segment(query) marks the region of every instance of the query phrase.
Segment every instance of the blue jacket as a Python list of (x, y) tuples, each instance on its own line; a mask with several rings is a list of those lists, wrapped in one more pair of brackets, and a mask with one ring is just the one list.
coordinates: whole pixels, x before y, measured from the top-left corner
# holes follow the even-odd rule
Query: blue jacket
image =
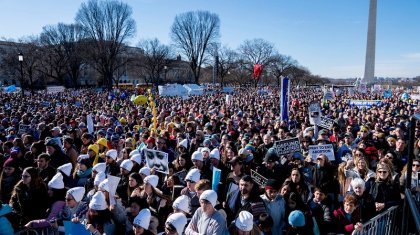
[(7, 204), (2, 204), (2, 206), (0, 210), (0, 234), (5, 235), (12, 235), (14, 234), (14, 230), (10, 222), (5, 216), (7, 214), (12, 212), (12, 208)]

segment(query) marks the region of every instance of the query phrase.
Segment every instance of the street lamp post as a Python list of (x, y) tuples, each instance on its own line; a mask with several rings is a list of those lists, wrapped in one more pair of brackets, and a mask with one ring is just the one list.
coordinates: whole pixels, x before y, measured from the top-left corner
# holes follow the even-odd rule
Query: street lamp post
[(165, 64), (164, 69), (164, 79), (166, 83), (167, 81), (166, 80), (167, 76), (167, 72), (168, 68)]
[(24, 54), (20, 53), (18, 55), (18, 60), (20, 64), (21, 81), (21, 85), (20, 83), (21, 88), (22, 96), (24, 95), (23, 85), (24, 81), (23, 72), (23, 55)]

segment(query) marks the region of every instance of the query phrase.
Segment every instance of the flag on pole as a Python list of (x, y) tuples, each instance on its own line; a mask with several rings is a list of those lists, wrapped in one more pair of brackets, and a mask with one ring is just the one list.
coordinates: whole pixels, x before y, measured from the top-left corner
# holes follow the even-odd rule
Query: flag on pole
[(254, 65), (254, 69), (253, 73), (254, 79), (258, 80), (261, 75), (263, 67), (263, 65), (261, 64), (256, 64)]
[(283, 77), (281, 81), (280, 100), (280, 116), (282, 121), (288, 121), (289, 113), (289, 95), (290, 87), (289, 78), (287, 77)]

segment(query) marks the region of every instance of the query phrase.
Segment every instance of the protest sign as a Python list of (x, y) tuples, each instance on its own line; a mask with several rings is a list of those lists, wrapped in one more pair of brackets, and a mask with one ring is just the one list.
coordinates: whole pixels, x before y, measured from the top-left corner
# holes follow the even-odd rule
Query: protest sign
[(164, 174), (169, 174), (168, 161), (168, 153), (161, 151), (144, 148), (144, 152), (146, 157), (146, 161), (148, 168), (153, 169), (154, 169), (159, 172), (166, 173)]
[(309, 148), (309, 154), (313, 160), (316, 160), (317, 156), (319, 156), (319, 154), (323, 154), (327, 156), (327, 157), (330, 161), (334, 161), (335, 159), (334, 151), (333, 149), (333, 145), (331, 144), (326, 144), (324, 145), (310, 145)]
[(94, 125), (93, 121), (92, 114), (88, 114), (87, 117), (87, 128), (89, 133), (94, 133)]
[(323, 99), (326, 100), (333, 100), (334, 98), (334, 93), (331, 91), (326, 90), (325, 92), (324, 90), (324, 94)]
[(274, 147), (278, 156), (284, 155), (300, 151), (301, 150), (300, 143), (299, 139), (297, 138), (298, 137), (294, 138), (278, 141), (275, 142), (273, 147)]
[(310, 123), (311, 125), (315, 125), (319, 120), (321, 113), (321, 107), (319, 103), (317, 102), (312, 102), (309, 106), (309, 117)]
[(212, 190), (216, 191), (217, 192), (221, 177), (221, 170), (215, 167), (213, 167), (212, 185)]
[(115, 205), (116, 203), (115, 196), (117, 187), (121, 178), (116, 176), (108, 175), (107, 177), (109, 185), (110, 193), (109, 191), (110, 203), (111, 205)]
[(267, 183), (268, 179), (264, 177), (255, 171), (251, 169), (251, 177), (254, 181), (254, 182), (263, 187), (265, 187), (266, 183)]
[(56, 93), (63, 92), (65, 91), (65, 87), (63, 86), (49, 86), (46, 88), (47, 94), (52, 94)]
[(30, 125), (27, 125), (21, 124), (20, 123), (19, 128), (18, 134), (21, 135), (32, 132), (30, 130)]
[(92, 234), (90, 232), (86, 230), (85, 225), (81, 223), (74, 223), (70, 221), (63, 221), (65, 233), (65, 235), (88, 235)]
[(359, 108), (369, 108), (373, 106), (377, 106), (381, 104), (381, 100), (349, 100), (349, 105), (352, 106), (357, 106)]
[(319, 119), (319, 122), (315, 124), (318, 126), (325, 128), (329, 130), (332, 130), (334, 122), (334, 120), (326, 117), (321, 116)]

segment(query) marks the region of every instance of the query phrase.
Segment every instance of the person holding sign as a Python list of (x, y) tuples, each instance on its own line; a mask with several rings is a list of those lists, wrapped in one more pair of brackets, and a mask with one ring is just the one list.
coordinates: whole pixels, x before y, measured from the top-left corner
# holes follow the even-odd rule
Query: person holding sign
[(226, 204), (223, 206), (227, 214), (227, 218), (228, 224), (236, 218), (237, 218), (240, 212), (245, 210), (251, 212), (256, 220), (261, 213), (267, 213), (263, 200), (259, 197), (258, 186), (249, 175), (246, 175), (241, 178), (239, 185), (239, 189), (227, 195)]

